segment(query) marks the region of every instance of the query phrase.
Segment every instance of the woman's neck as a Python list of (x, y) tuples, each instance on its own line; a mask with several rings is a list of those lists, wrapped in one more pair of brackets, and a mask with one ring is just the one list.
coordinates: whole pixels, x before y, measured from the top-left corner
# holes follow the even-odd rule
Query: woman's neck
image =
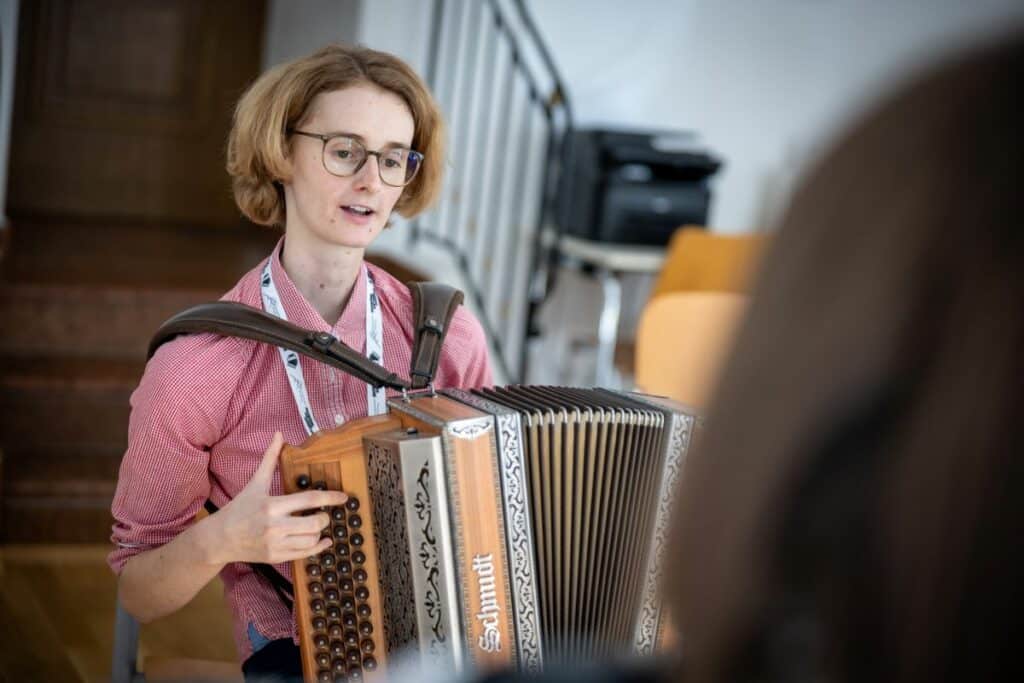
[(332, 247), (326, 248), (322, 245), (305, 245), (300, 238), (293, 236), (286, 238), (281, 254), (282, 266), (299, 291), (328, 324), (332, 327), (336, 324), (349, 299), (362, 266), (364, 250), (346, 247)]

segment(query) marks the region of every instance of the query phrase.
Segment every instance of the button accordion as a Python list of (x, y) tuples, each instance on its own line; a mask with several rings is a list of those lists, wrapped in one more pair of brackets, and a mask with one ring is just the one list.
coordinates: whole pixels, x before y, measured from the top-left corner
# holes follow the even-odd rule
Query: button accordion
[(408, 651), (424, 663), (454, 670), (514, 667), (534, 673), (550, 662), (567, 663), (629, 653), (652, 654), (665, 636), (666, 622), (657, 593), (673, 491), (696, 426), (695, 414), (669, 399), (610, 391), (525, 386), (471, 391), (448, 390), (426, 396), (391, 400), (388, 414), (366, 418), (311, 436), (301, 447), (286, 446), (280, 460), (285, 491), (321, 488), (348, 492), (347, 504), (330, 510), (332, 547), (323, 553), (294, 563), (294, 597), (304, 676), (307, 681), (356, 680), (386, 672), (389, 657)]

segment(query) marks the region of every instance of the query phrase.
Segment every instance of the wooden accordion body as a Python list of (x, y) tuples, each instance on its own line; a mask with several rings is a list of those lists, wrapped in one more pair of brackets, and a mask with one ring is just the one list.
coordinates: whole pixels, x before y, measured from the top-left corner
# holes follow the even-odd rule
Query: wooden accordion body
[(334, 547), (320, 556), (294, 562), (295, 602), (305, 680), (355, 679), (386, 670), (389, 655), (410, 649), (426, 663), (456, 670), (514, 667), (537, 672), (548, 662), (567, 663), (629, 653), (651, 654), (664, 636), (665, 619), (657, 593), (673, 489), (697, 423), (691, 411), (667, 399), (608, 391), (542, 387), (511, 387), (468, 392), (455, 390), (389, 403), (389, 414), (362, 419), (312, 437), (302, 447), (286, 447), (282, 455), (282, 475), (287, 493), (313, 487), (345, 490), (351, 496), (347, 506), (331, 510)]

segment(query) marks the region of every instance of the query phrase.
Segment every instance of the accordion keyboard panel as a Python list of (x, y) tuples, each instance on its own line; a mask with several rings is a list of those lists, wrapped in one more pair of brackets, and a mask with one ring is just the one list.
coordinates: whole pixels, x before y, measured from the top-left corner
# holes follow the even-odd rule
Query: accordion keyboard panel
[(370, 680), (385, 665), (387, 652), (377, 558), (375, 529), (361, 441), (366, 426), (387, 426), (392, 422), (371, 418), (362, 425), (353, 423), (345, 428), (315, 435), (301, 448), (287, 447), (282, 454), (281, 470), (285, 491), (289, 493), (313, 489), (345, 491), (348, 495), (346, 504), (324, 510), (330, 515), (330, 524), (322, 533), (334, 541), (326, 551), (293, 563), (295, 607), (305, 681), (347, 681)]

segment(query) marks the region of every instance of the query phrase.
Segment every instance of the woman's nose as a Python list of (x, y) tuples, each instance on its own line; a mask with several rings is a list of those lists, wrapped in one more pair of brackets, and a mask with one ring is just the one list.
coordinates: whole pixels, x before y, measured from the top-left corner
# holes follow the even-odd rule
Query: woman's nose
[(364, 189), (371, 192), (379, 190), (382, 183), (379, 170), (379, 161), (375, 155), (369, 155), (363, 165), (356, 174), (355, 179), (357, 188)]

